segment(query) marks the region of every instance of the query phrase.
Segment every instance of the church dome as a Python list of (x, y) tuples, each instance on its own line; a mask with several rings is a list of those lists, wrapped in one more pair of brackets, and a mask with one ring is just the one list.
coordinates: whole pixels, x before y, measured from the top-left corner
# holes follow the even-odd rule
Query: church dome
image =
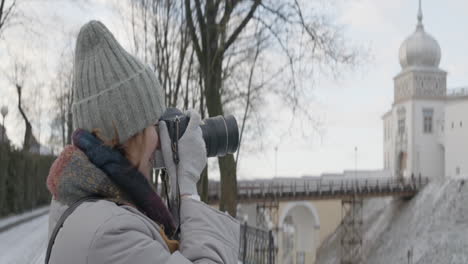
[(438, 67), (440, 62), (441, 56), (441, 49), (438, 43), (432, 36), (425, 32), (424, 27), (422, 23), (422, 12), (420, 6), (418, 16), (418, 23), (415, 32), (405, 40), (402, 44), (400, 48), (399, 53), (400, 64), (403, 69), (413, 66), (434, 67)]

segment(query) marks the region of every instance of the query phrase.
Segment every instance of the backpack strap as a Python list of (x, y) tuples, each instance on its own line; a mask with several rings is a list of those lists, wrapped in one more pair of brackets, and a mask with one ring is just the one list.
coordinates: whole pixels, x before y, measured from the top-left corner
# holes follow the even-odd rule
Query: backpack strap
[(61, 216), (56, 224), (52, 233), (49, 239), (45, 258), (45, 264), (48, 264), (49, 262), (51, 251), (55, 241), (57, 235), (59, 231), (62, 227), (67, 217), (80, 205), (85, 202), (92, 201), (96, 201), (104, 198), (93, 196), (87, 196), (89, 197), (84, 197), (79, 199), (69, 206)]

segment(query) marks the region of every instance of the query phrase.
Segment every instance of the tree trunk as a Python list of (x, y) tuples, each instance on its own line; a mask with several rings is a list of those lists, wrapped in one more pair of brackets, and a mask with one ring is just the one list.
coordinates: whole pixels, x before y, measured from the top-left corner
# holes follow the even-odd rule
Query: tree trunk
[[(208, 163), (200, 176), (200, 179), (197, 185), (198, 191), (200, 197), (203, 202), (208, 203), (208, 182), (209, 184), (208, 175)], [(200, 106), (199, 104), (200, 110), (200, 114), (202, 119), (205, 119), (205, 113), (204, 98), (202, 80), (203, 74), (200, 72)]]
[(32, 133), (32, 127), (29, 120), (26, 115), (22, 107), (21, 102), (22, 90), (22, 86), (20, 85), (16, 85), (18, 96), (18, 108), (25, 122), (25, 133), (23, 145), (23, 150), (25, 151), (29, 151), (31, 147), (37, 144), (37, 142)]
[(229, 154), (223, 157), (219, 157), (218, 159), (221, 175), (221, 186), (220, 209), (222, 211), (227, 211), (231, 216), (236, 217), (237, 209), (237, 178), (236, 165), (233, 154)]
[(67, 120), (67, 144), (72, 144), (72, 139), (71, 139), (73, 131), (72, 113), (71, 110), (70, 108), (67, 114), (68, 115)]
[(60, 113), (60, 124), (62, 140), (62, 147), (65, 147), (66, 143), (66, 122), (65, 113)]
[[(208, 110), (209, 116), (223, 115), (222, 105), (220, 91), (222, 83), (221, 74), (222, 76), (222, 57), (214, 52), (206, 54), (211, 58), (206, 61), (215, 62), (205, 64), (205, 69), (204, 73), (205, 81), (205, 87), (206, 105)], [(220, 209), (222, 211), (227, 211), (230, 215), (234, 217), (236, 216), (237, 200), (237, 185), (236, 164), (233, 155), (229, 154), (224, 157), (219, 157), (218, 160), (220, 171), (221, 184)]]

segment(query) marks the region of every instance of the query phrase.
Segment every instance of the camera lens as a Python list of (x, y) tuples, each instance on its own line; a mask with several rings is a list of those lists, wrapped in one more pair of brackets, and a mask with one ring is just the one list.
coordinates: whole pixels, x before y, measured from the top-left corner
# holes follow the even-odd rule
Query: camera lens
[(200, 126), (203, 134), (204, 140), (206, 144), (207, 155), (208, 157), (223, 156), (234, 153), (238, 149), (239, 143), (239, 132), (236, 119), (231, 115), (225, 117), (219, 116), (208, 118), (204, 120), (204, 124)]
[(226, 129), (227, 127), (228, 140), (227, 153), (230, 154), (236, 152), (239, 146), (239, 131), (238, 127), (237, 122), (234, 116), (230, 115), (225, 117)]
[[(239, 131), (236, 119), (231, 115), (225, 116), (227, 117), (220, 116), (204, 119), (202, 125), (200, 125), (205, 143), (208, 157), (224, 156), (236, 152), (239, 146)], [(185, 132), (189, 122), (189, 117), (176, 108), (167, 108), (166, 112), (162, 115), (160, 119), (165, 121), (172, 141), (175, 141), (181, 138)], [(179, 128), (178, 139), (175, 132), (177, 128), (176, 119), (178, 118), (179, 122)]]

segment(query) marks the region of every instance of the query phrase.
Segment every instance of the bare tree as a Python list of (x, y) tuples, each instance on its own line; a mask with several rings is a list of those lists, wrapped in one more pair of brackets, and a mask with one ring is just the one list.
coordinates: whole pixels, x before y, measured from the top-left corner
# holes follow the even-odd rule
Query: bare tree
[(0, 0), (0, 40), (1, 38), (4, 30), (9, 24), (14, 14), (17, 4), (17, 0), (12, 0), (10, 4), (7, 4), (8, 0)]
[[(196, 85), (197, 68), (193, 59), (194, 54), (190, 47), (191, 42), (189, 33), (186, 27), (182, 1), (138, 0), (129, 2), (120, 8), (124, 24), (130, 28), (131, 41), (136, 55), (155, 70), (156, 75), (165, 92), (165, 100), (167, 106), (185, 108), (189, 106), (189, 102)], [(129, 14), (123, 11), (129, 10)]]
[[(198, 107), (204, 117), (206, 111), (209, 116), (224, 115), (225, 111), (242, 113), (241, 139), (244, 143), (250, 116), (258, 112), (265, 97), (275, 95), (280, 97), (285, 105), (294, 113), (301, 112), (312, 124), (314, 120), (307, 108), (307, 102), (302, 101), (305, 90), (303, 76), (308, 76), (316, 70), (329, 69), (334, 74), (338, 66), (355, 64), (358, 57), (356, 49), (347, 45), (340, 30), (322, 10), (312, 4), (325, 1), (273, 0), (230, 1), (212, 0), (185, 0), (173, 1), (140, 0), (131, 2), (131, 16), (132, 42), (135, 46), (135, 50), (142, 59), (152, 64), (165, 91), (167, 105), (188, 107), (190, 100), (193, 108)], [(236, 215), (236, 166), (239, 156), (228, 155), (218, 158), (221, 180), (221, 196), (220, 209)], [(255, 119), (250, 127), (258, 126)], [(203, 185), (206, 185), (207, 179), (202, 178)]]
[(72, 124), (72, 106), (73, 92), (71, 88), (72, 87), (73, 73), (73, 49), (68, 46), (63, 49), (60, 57), (57, 72), (51, 84), (54, 93), (53, 97), (54, 103), (54, 108), (55, 120), (52, 120), (56, 129), (59, 129), (62, 146), (63, 147), (67, 144), (71, 144)]
[[(201, 76), (194, 51), (191, 47), (190, 35), (185, 21), (184, 4), (183, 0), (174, 1), (146, 0), (129, 1), (119, 8), (124, 25), (129, 29), (131, 42), (134, 47), (134, 53), (153, 68), (158, 79), (164, 90), (166, 105), (170, 107), (178, 107), (183, 109), (198, 108), (203, 119), (205, 117), (206, 107), (204, 103), (204, 96), (200, 84)], [(202, 173), (199, 188), (202, 200), (206, 202), (208, 195), (208, 171), (206, 168)]]
[[(255, 0), (251, 1), (185, 0), (185, 8), (187, 24), (190, 31), (193, 47), (196, 53), (203, 77), (203, 84), (209, 116), (224, 115), (223, 97), (226, 91), (223, 81), (223, 75), (226, 65), (225, 60), (228, 53), (235, 43), (242, 44), (254, 40), (249, 36), (252, 26), (260, 26), (270, 33), (266, 37), (271, 39), (272, 47), (278, 47), (285, 59), (285, 65), (289, 70), (287, 77), (289, 85), (283, 85), (288, 88), (281, 91), (283, 96), (293, 108), (297, 108), (300, 95), (296, 76), (301, 73), (298, 68), (303, 57), (309, 57), (314, 62), (333, 66), (341, 64), (354, 64), (356, 56), (355, 51), (346, 47), (338, 30), (321, 15), (313, 12), (309, 17), (303, 12), (304, 8), (298, 0), (290, 1), (269, 1)], [(236, 163), (232, 155), (218, 158), (221, 175), (221, 194), (220, 209), (235, 215), (236, 209)]]
[(15, 86), (18, 98), (18, 109), (25, 123), (25, 131), (23, 145), (23, 151), (29, 151), (34, 150), (35, 152), (39, 152), (39, 144), (33, 133), (31, 122), (26, 112), (24, 104), (24, 86), (25, 88), (27, 78), (29, 78), (30, 72), (26, 62), (22, 61), (20, 62), (19, 58), (14, 58), (14, 62), (12, 72), (7, 76), (11, 84)]

